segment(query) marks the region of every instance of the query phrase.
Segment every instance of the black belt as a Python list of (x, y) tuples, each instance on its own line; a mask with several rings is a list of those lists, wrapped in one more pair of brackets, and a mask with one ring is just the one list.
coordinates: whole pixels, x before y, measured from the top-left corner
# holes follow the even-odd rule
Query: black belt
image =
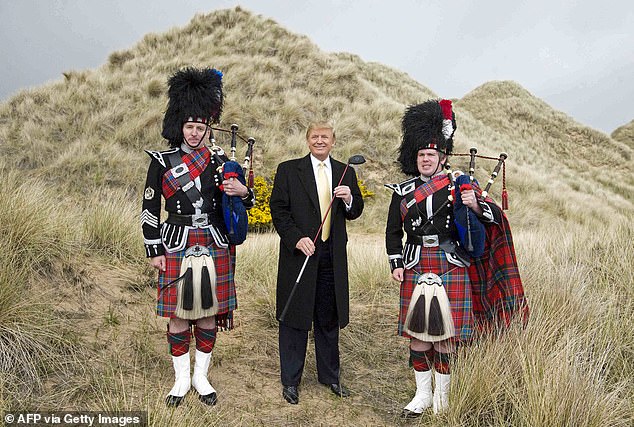
[(407, 234), (406, 243), (417, 245), (422, 245), (427, 242), (427, 243), (431, 243), (435, 242), (438, 244), (441, 242), (452, 239), (449, 234), (445, 234), (437, 235), (438, 234), (430, 235), (419, 235)]
[(206, 213), (190, 215), (183, 215), (179, 214), (169, 213), (166, 222), (170, 224), (186, 226), (197, 227), (203, 227), (211, 225), (211, 221), (210, 214)]

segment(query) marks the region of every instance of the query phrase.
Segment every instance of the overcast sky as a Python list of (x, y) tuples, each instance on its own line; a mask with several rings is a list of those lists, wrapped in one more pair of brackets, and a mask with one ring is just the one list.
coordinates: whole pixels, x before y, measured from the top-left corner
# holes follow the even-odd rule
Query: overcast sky
[(94, 68), (104, 64), (111, 52), (132, 47), (148, 32), (161, 33), (175, 26), (185, 26), (195, 14), (242, 5), (246, 9), (272, 19), (293, 32), (306, 35), (323, 50), (330, 52), (349, 52), (359, 55), (363, 60), (379, 62), (403, 71), (442, 97), (459, 98), (483, 83), (493, 80), (514, 80), (538, 97), (582, 123), (608, 133), (634, 118), (634, 2), (630, 0), (488, 0), (260, 0), (0, 0), (0, 101), (4, 101), (21, 89), (59, 80), (63, 71)]

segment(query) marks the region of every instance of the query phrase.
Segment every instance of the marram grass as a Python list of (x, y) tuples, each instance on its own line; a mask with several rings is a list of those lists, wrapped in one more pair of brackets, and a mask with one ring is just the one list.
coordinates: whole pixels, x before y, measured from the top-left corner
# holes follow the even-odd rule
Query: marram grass
[(51, 370), (62, 370), (63, 366), (60, 353), (65, 347), (64, 338), (57, 332), (64, 322), (54, 317), (49, 302), (54, 296), (52, 288), (43, 283), (56, 267), (57, 261), (63, 254), (77, 246), (69, 227), (68, 220), (54, 204), (41, 202), (52, 200), (52, 193), (40, 182), (23, 183), (18, 174), (1, 172), (1, 177), (7, 194), (0, 199), (0, 231), (4, 244), (0, 256), (0, 376), (5, 404), (12, 404), (42, 393), (47, 373)]

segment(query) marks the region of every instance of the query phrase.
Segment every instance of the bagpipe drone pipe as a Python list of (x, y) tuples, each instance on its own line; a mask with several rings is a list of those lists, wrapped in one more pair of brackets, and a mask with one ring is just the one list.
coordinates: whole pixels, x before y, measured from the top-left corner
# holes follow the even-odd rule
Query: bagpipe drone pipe
[[(232, 124), (230, 130), (221, 128), (211, 127), (210, 138), (211, 145), (210, 150), (215, 160), (219, 164), (218, 171), (225, 180), (232, 179), (236, 179), (249, 188), (253, 190), (254, 183), (253, 160), (253, 147), (256, 140), (252, 137), (246, 139), (238, 133), (238, 124)], [(225, 225), (227, 229), (229, 242), (234, 245), (239, 245), (245, 241), (248, 230), (248, 216), (242, 198), (238, 196), (230, 196), (223, 192), (223, 214)], [(230, 153), (228, 161), (220, 157), (225, 154), (223, 149), (217, 145), (213, 131), (217, 131), (231, 134)], [(247, 148), (243, 165), (238, 164), (236, 160), (236, 147), (238, 138), (247, 143)]]

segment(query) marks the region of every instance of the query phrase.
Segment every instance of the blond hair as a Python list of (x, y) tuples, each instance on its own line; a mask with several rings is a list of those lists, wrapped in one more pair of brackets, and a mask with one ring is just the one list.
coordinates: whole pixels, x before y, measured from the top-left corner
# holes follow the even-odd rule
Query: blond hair
[(328, 129), (332, 131), (333, 139), (336, 139), (335, 130), (335, 129), (331, 122), (327, 121), (314, 121), (309, 124), (306, 133), (306, 139), (308, 140), (310, 134), (313, 130), (320, 129)]

